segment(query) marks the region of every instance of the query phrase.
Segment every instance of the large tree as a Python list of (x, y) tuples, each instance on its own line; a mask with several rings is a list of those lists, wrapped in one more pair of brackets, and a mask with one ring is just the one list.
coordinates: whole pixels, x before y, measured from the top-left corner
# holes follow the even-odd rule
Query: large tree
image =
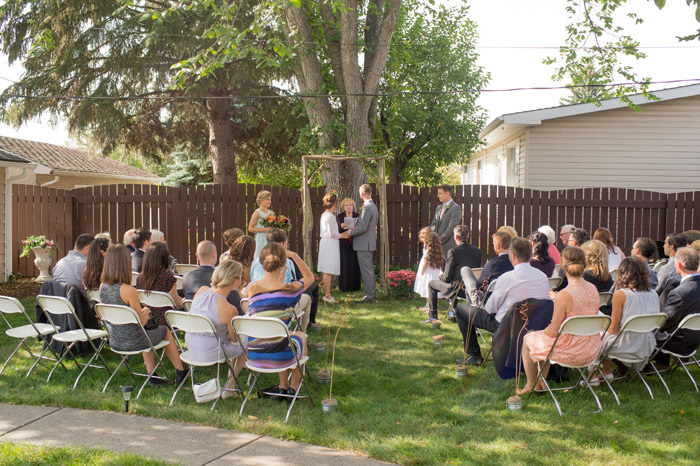
[[(285, 100), (271, 99), (281, 92), (270, 84), (274, 75), (251, 57), (238, 57), (208, 75), (188, 78), (178, 74), (172, 65), (215, 48), (216, 39), (209, 29), (217, 23), (205, 9), (180, 8), (180, 2), (103, 0), (98, 2), (69, 1), (9, 0), (0, 6), (0, 30), (3, 51), (11, 62), (20, 61), (26, 70), (21, 80), (7, 89), (0, 98), (1, 116), (16, 125), (49, 111), (56, 120), (64, 118), (71, 133), (86, 134), (107, 154), (118, 146), (156, 160), (185, 145), (198, 154), (209, 149), (215, 182), (237, 182), (237, 163), (256, 163), (255, 157), (286, 158), (292, 145), (289, 141), (299, 124), (298, 118), (290, 118), (286, 125), (282, 124), (293, 105)], [(228, 26), (245, 29), (252, 23), (252, 3), (241, 2), (240, 14)], [(271, 123), (282, 132), (279, 138), (262, 138)], [(278, 55), (263, 47), (259, 49), (259, 56)], [(264, 98), (230, 99), (231, 94)]]

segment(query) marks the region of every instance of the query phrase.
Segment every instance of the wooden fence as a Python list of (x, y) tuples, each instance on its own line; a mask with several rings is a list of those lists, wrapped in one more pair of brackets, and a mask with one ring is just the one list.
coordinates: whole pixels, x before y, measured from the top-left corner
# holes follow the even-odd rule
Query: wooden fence
[[(300, 190), (249, 184), (229, 184), (177, 188), (146, 185), (111, 185), (68, 190), (22, 185), (13, 185), (13, 271), (29, 277), (37, 274), (32, 257), (20, 258), (21, 240), (32, 234), (43, 234), (57, 241), (59, 250), (54, 262), (70, 250), (76, 237), (82, 233), (110, 232), (113, 240), (120, 240), (127, 229), (140, 226), (163, 231), (172, 254), (182, 263), (195, 263), (196, 244), (203, 239), (213, 240), (220, 252), (224, 247), (221, 233), (232, 226), (245, 229), (254, 210), (256, 193), (263, 189), (272, 191), (274, 212), (289, 216), (293, 226), (290, 236), (290, 249), (303, 254), (301, 200)], [(490, 245), (490, 236), (499, 226), (509, 225), (525, 236), (542, 225), (549, 225), (556, 230), (569, 222), (592, 233), (597, 227), (609, 227), (623, 251), (628, 251), (636, 238), (644, 235), (662, 241), (666, 233), (700, 228), (700, 192), (669, 194), (629, 189), (603, 188), (545, 191), (499, 186), (455, 186), (455, 201), (464, 207), (464, 222), (472, 231), (472, 243), (482, 250), (482, 262), (493, 256)], [(418, 262), (422, 251), (417, 239), (419, 228), (429, 225), (438, 203), (437, 188), (421, 188), (388, 184), (387, 191), (390, 262), (392, 266), (411, 267)], [(323, 189), (311, 189), (313, 216), (318, 219), (323, 211), (321, 203)], [(311, 244), (318, 245), (318, 222), (314, 222)], [(383, 201), (375, 195), (376, 203)], [(312, 254), (316, 258), (316, 245)]]

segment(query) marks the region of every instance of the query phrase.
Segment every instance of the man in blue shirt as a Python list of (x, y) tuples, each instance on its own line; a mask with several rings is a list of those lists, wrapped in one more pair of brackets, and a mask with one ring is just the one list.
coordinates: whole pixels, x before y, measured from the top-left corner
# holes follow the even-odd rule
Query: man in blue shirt
[(88, 252), (91, 244), (95, 237), (89, 234), (81, 234), (76, 240), (74, 246), (74, 250), (69, 251), (65, 257), (57, 262), (53, 269), (53, 280), (78, 287), (84, 291), (84, 286), (82, 281), (82, 277), (86, 262)]

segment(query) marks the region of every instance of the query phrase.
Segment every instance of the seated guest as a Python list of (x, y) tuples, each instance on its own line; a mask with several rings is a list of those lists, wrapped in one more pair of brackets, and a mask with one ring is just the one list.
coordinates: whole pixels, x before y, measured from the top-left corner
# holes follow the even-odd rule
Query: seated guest
[[(313, 273), (295, 252), (285, 250), (281, 243), (269, 243), (263, 248), (259, 257), (265, 272), (261, 279), (252, 283), (249, 289), (249, 316), (280, 317), (288, 326), (290, 321), (284, 314), (287, 309), (296, 307), (302, 297), (304, 292), (314, 281)], [(306, 334), (302, 332), (296, 332), (291, 334), (296, 344), (296, 349), (289, 346), (286, 340), (282, 341), (278, 339), (256, 339), (249, 342), (249, 358), (254, 365), (263, 363), (271, 365), (285, 363), (294, 359), (293, 350), (300, 357), (306, 354)], [(301, 373), (299, 368), (294, 368), (292, 372), (291, 380), (289, 383), (289, 371), (285, 370), (279, 373), (278, 393), (294, 395), (299, 387)], [(287, 258), (291, 258), (302, 273), (301, 280), (285, 284), (283, 271)]]
[(82, 279), (83, 272), (85, 267), (87, 256), (90, 246), (94, 239), (93, 235), (87, 234), (81, 234), (76, 240), (74, 244), (74, 249), (68, 252), (66, 256), (57, 262), (53, 269), (53, 280), (59, 282), (75, 286), (84, 291)]
[(648, 269), (649, 275), (650, 288), (655, 289), (658, 284), (658, 277), (649, 264), (649, 261), (657, 251), (656, 243), (650, 238), (646, 237), (639, 237), (633, 245), (631, 251), (631, 255), (638, 258), (643, 261)]
[(465, 275), (466, 294), (474, 306), (480, 300), (491, 282), (505, 273), (513, 270), (513, 266), (510, 261), (509, 256), (511, 241), (510, 233), (504, 232), (497, 232), (492, 235), (493, 246), (497, 256), (487, 262), (484, 266), (479, 279), (474, 278), (474, 274), (469, 267)]
[(133, 239), (135, 250), (131, 254), (132, 268), (132, 272), (140, 273), (142, 268), (143, 258), (144, 260), (145, 249), (149, 246), (151, 237), (151, 232), (144, 228), (139, 228), (134, 232)]
[(609, 256), (607, 246), (598, 240), (592, 240), (587, 242), (582, 246), (586, 259), (586, 268), (583, 275), (584, 279), (595, 286), (599, 292), (608, 292), (614, 284), (610, 274), (607, 260)]
[[(134, 309), (144, 327), (149, 327), (148, 322), (151, 311), (147, 307), (141, 308), (138, 292), (131, 284), (130, 259), (127, 247), (120, 244), (115, 244), (106, 251), (100, 291), (101, 303), (128, 306)], [(109, 343), (112, 348), (122, 351), (136, 351), (143, 350), (149, 347), (144, 335), (136, 324), (114, 325), (105, 323), (109, 331)], [(146, 333), (153, 346), (165, 339), (170, 342), (165, 348), (165, 353), (177, 371), (176, 383), (180, 383), (186, 375), (182, 365), (176, 343), (165, 325), (161, 324), (153, 328), (146, 328)], [(142, 353), (147, 372), (151, 373), (155, 367), (155, 356), (151, 351)], [(165, 383), (162, 379), (150, 379), (149, 384), (153, 386), (159, 386)]]
[(437, 319), (438, 313), (438, 293), (442, 293), (443, 296), (448, 296), (456, 292), (462, 279), (460, 274), (462, 267), (478, 268), (481, 264), (481, 251), (469, 243), (470, 231), (466, 225), (458, 225), (453, 229), (454, 239), (457, 246), (449, 250), (445, 261), (444, 272), (439, 276), (440, 280), (433, 280), (428, 283), (429, 306), (429, 318), (421, 323), (428, 323)]
[(561, 260), (560, 253), (555, 244), (556, 240), (555, 232), (549, 225), (544, 225), (537, 229), (539, 232), (543, 233), (547, 236), (548, 246), (548, 250), (549, 256), (554, 259), (555, 264), (560, 264)]
[(225, 231), (223, 235), (223, 239), (227, 250), (222, 253), (219, 259), (219, 262), (223, 262), (230, 258), (231, 248), (233, 244), (236, 240), (244, 235), (244, 233), (241, 229), (237, 228), (232, 228)]
[(567, 225), (562, 226), (560, 230), (560, 233), (559, 238), (561, 239), (564, 248), (568, 247), (568, 242), (571, 232), (573, 232), (576, 228), (575, 226), (570, 224), (565, 224)]
[(134, 245), (133, 237), (136, 231), (135, 229), (130, 229), (125, 232), (123, 238), (123, 243), (128, 249), (130, 253), (133, 253), (136, 249)]
[(594, 233), (593, 238), (602, 242), (608, 249), (609, 258), (608, 259), (608, 266), (610, 271), (616, 270), (618, 268), (621, 261), (625, 256), (621, 249), (615, 245), (611, 231), (606, 228), (598, 228)]
[[(700, 252), (700, 240), (696, 240), (691, 243), (690, 246), (691, 247), (695, 250), (699, 252)], [(700, 272), (700, 269), (699, 270)]]
[[(147, 247), (143, 262), (143, 268), (136, 281), (137, 290), (165, 292), (169, 294), (173, 299), (176, 309), (182, 309), (183, 307), (181, 299), (177, 292), (175, 277), (169, 269), (169, 255), (167, 247), (164, 243), (152, 243)], [(151, 313), (155, 315), (161, 325), (166, 325), (165, 312), (170, 309), (166, 307), (151, 307)]]
[[(159, 242), (167, 244), (165, 238), (164, 233), (158, 230), (151, 230), (151, 236), (150, 243)], [(178, 263), (177, 259), (171, 255), (169, 257), (170, 267), (170, 271), (175, 275), (175, 267)]]
[(532, 257), (530, 261), (530, 265), (542, 271), (548, 278), (553, 276), (555, 268), (555, 261), (549, 254), (549, 246), (547, 236), (543, 233), (538, 231), (532, 233), (529, 238), (532, 245)]
[(198, 290), (202, 287), (211, 285), (211, 279), (217, 259), (217, 255), (216, 246), (210, 241), (204, 240), (197, 245), (196, 253), (197, 261), (200, 266), (196, 269), (191, 271), (184, 276), (182, 288), (186, 299), (193, 299)]
[[(461, 331), (468, 355), (465, 364), (481, 365), (483, 362), (476, 334), (477, 328), (493, 333), (498, 329), (501, 321), (507, 312), (515, 303), (529, 298), (540, 299), (547, 299), (549, 287), (548, 280), (544, 273), (530, 265), (532, 247), (526, 238), (516, 238), (511, 241), (509, 258), (515, 269), (502, 275), (497, 280), (491, 296), (484, 308), (463, 304), (457, 305), (457, 322)], [(464, 358), (457, 358), (457, 363), (462, 363)]]
[(672, 233), (666, 237), (663, 248), (664, 250), (664, 254), (669, 257), (667, 264), (660, 269), (657, 275), (658, 279), (658, 283), (655, 290), (660, 296), (669, 285), (674, 286), (680, 281), (681, 277), (677, 272), (675, 266), (675, 257), (677, 250), (687, 246), (687, 239), (685, 235)]
[(568, 241), (567, 246), (576, 246), (581, 247), (585, 243), (591, 239), (587, 231), (581, 228), (576, 228), (571, 231), (568, 237)]
[(615, 283), (616, 287), (612, 302), (611, 324), (601, 343), (601, 353), (605, 353), (614, 344), (603, 364), (603, 373), (607, 376), (612, 373), (610, 366), (610, 360), (619, 358), (626, 359), (635, 359), (648, 358), (652, 353), (655, 347), (655, 340), (652, 332), (641, 333), (633, 332), (626, 332), (615, 341), (622, 324), (633, 316), (656, 313), (659, 309), (659, 297), (649, 286), (648, 267), (644, 260), (634, 257), (630, 257), (622, 260), (618, 269)]
[(508, 233), (511, 237), (511, 240), (518, 237), (518, 233), (513, 227), (509, 226), (500, 226), (502, 227), (498, 228), (497, 232), (504, 232)]
[[(544, 362), (551, 351), (551, 359), (561, 363), (578, 366), (593, 363), (598, 355), (600, 347), (600, 335), (583, 336), (563, 335), (557, 340), (556, 339), (560, 328), (565, 319), (574, 316), (592, 316), (598, 314), (599, 300), (598, 291), (594, 286), (583, 279), (583, 275), (586, 263), (585, 254), (580, 248), (570, 246), (562, 251), (562, 267), (565, 271), (569, 285), (566, 289), (556, 295), (554, 302), (554, 313), (550, 325), (543, 331), (530, 332), (523, 338), (522, 359), (527, 378), (526, 386), (522, 389), (517, 388), (516, 393), (520, 395), (527, 393), (533, 389), (545, 389), (542, 378), (538, 380), (535, 387), (535, 379), (537, 375), (537, 362)], [(543, 379), (547, 375), (549, 367), (543, 367)], [(557, 345), (552, 350), (555, 340)]]
[(102, 232), (95, 235), (96, 240), (97, 238), (104, 239), (108, 240), (110, 246), (112, 243), (111, 236), (109, 232)]
[(681, 232), (686, 236), (688, 245), (689, 245), (696, 241), (700, 241), (700, 230), (688, 230)]
[[(233, 369), (238, 377), (245, 364), (245, 357), (231, 325), (232, 318), (239, 315), (237, 309), (226, 301), (226, 297), (232, 291), (237, 289), (240, 285), (242, 268), (240, 264), (232, 259), (222, 263), (215, 269), (210, 277), (211, 285), (202, 286), (197, 292), (192, 303), (190, 314), (201, 315), (210, 319), (214, 325), (216, 332), (216, 336), (209, 333), (186, 333), (185, 337), (188, 349), (191, 353), (194, 360), (204, 362), (215, 362), (222, 357), (222, 348), (231, 365), (229, 375)], [(232, 378), (223, 388), (222, 398), (236, 397), (235, 382)], [(214, 254), (214, 263), (217, 255)], [(197, 271), (192, 271), (187, 276)], [(244, 341), (245, 347), (248, 341)]]
[(82, 277), (82, 282), (86, 291), (99, 290), (101, 283), (101, 278), (103, 267), (105, 254), (110, 245), (110, 240), (103, 238), (95, 238), (91, 244), (88, 252), (85, 266)]
[[(266, 239), (268, 243), (272, 241), (283, 245), (286, 251), (288, 248), (288, 239), (286, 233), (280, 229), (272, 229), (266, 234)], [(251, 264), (250, 276), (251, 278), (251, 284), (261, 279), (264, 275), (264, 270), (261, 262), (259, 258), (255, 258)], [(286, 266), (284, 279), (285, 283), (291, 283), (295, 278), (294, 274), (295, 272), (293, 261), (288, 257)]]
[(245, 234), (234, 241), (229, 250), (229, 258), (241, 263), (243, 268), (242, 275), (241, 288), (247, 287), (251, 280), (251, 266), (254, 259), (254, 255), (256, 247), (255, 239), (251, 236)]
[[(678, 354), (689, 354), (700, 346), (700, 331), (686, 330), (679, 331), (671, 340), (667, 342), (682, 320), (688, 315), (700, 313), (700, 277), (697, 272), (700, 261), (698, 252), (688, 247), (681, 247), (675, 253), (674, 267), (677, 274), (681, 277), (680, 284), (668, 292), (667, 296), (661, 309), (668, 317), (656, 335), (656, 342), (659, 347), (666, 342), (664, 349)], [(670, 356), (660, 353), (656, 359), (661, 365), (668, 365)]]

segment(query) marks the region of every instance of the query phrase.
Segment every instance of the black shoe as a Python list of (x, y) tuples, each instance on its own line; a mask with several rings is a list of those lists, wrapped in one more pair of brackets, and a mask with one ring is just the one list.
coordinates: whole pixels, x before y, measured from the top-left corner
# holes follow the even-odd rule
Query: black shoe
[(186, 377), (188, 375), (188, 371), (183, 369), (184, 370), (177, 370), (176, 368), (177, 376), (175, 382), (175, 384), (179, 386)]
[(165, 380), (158, 378), (151, 377), (148, 382), (148, 385), (152, 387), (160, 387), (166, 384)]
[(454, 360), (458, 364), (481, 366), (484, 362), (482, 357), (477, 357), (470, 355), (465, 360), (464, 357), (459, 357)]
[(286, 399), (287, 403), (291, 403), (291, 401), (295, 398), (293, 398), (296, 393), (296, 390), (290, 387), (286, 390), (287, 395), (289, 395)]
[(287, 395), (287, 390), (278, 386), (274, 386), (263, 390), (258, 392), (258, 396), (261, 398), (271, 398), (279, 400), (277, 401), (281, 401), (286, 397), (277, 395)]

